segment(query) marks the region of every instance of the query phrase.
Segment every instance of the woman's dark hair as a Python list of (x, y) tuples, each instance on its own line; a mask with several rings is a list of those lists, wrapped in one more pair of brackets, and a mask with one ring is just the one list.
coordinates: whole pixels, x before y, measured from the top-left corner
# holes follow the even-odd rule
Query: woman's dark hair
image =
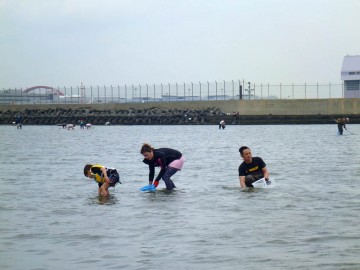
[(246, 149), (249, 149), (249, 147), (245, 146), (243, 146), (239, 148), (240, 155), (242, 156), (243, 155), (243, 151)]
[(93, 165), (91, 164), (86, 164), (84, 168), (84, 175), (87, 177), (88, 172), (91, 168)]
[(150, 152), (154, 150), (154, 149), (151, 145), (144, 143), (141, 148), (141, 149), (140, 153), (142, 154), (146, 152)]

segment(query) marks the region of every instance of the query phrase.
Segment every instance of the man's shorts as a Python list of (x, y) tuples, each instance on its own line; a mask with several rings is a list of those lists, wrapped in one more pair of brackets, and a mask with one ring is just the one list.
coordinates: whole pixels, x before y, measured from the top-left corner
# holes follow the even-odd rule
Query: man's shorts
[(255, 182), (263, 177), (263, 175), (261, 174), (257, 175), (247, 175), (245, 178), (245, 185), (248, 187), (253, 187), (252, 183)]

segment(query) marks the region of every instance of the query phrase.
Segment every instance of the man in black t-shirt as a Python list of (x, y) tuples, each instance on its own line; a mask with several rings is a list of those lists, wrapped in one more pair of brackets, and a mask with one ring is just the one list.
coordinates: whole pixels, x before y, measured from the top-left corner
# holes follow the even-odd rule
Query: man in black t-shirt
[(240, 164), (238, 171), (239, 171), (239, 175), (240, 185), (242, 188), (249, 187), (253, 187), (252, 183), (264, 177), (267, 182), (269, 179), (269, 173), (266, 167), (266, 165), (262, 158), (258, 157), (252, 157), (251, 150), (246, 146), (242, 146), (239, 150), (240, 154), (244, 161)]

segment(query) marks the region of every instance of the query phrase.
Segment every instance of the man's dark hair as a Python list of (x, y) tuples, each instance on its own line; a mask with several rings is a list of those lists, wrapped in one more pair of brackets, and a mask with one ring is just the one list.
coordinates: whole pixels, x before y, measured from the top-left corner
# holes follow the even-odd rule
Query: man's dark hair
[(239, 148), (240, 155), (242, 156), (243, 155), (243, 151), (246, 149), (249, 149), (249, 147), (245, 146), (243, 146)]

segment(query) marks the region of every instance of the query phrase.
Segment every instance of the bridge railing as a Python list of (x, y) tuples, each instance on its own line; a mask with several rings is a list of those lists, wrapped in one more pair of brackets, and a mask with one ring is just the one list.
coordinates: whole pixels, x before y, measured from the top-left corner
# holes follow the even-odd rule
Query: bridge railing
[(242, 99), (246, 100), (261, 99), (311, 99), (344, 98), (344, 85), (342, 82), (336, 83), (307, 83), (301, 84), (289, 83), (269, 84), (245, 82), (244, 80), (230, 81), (200, 82), (165, 84), (152, 84), (96, 86), (56, 87), (32, 87), (30, 92), (28, 89), (6, 89), (0, 90), (0, 104), (64, 104), (131, 103), (187, 101), (212, 100), (238, 100)]

